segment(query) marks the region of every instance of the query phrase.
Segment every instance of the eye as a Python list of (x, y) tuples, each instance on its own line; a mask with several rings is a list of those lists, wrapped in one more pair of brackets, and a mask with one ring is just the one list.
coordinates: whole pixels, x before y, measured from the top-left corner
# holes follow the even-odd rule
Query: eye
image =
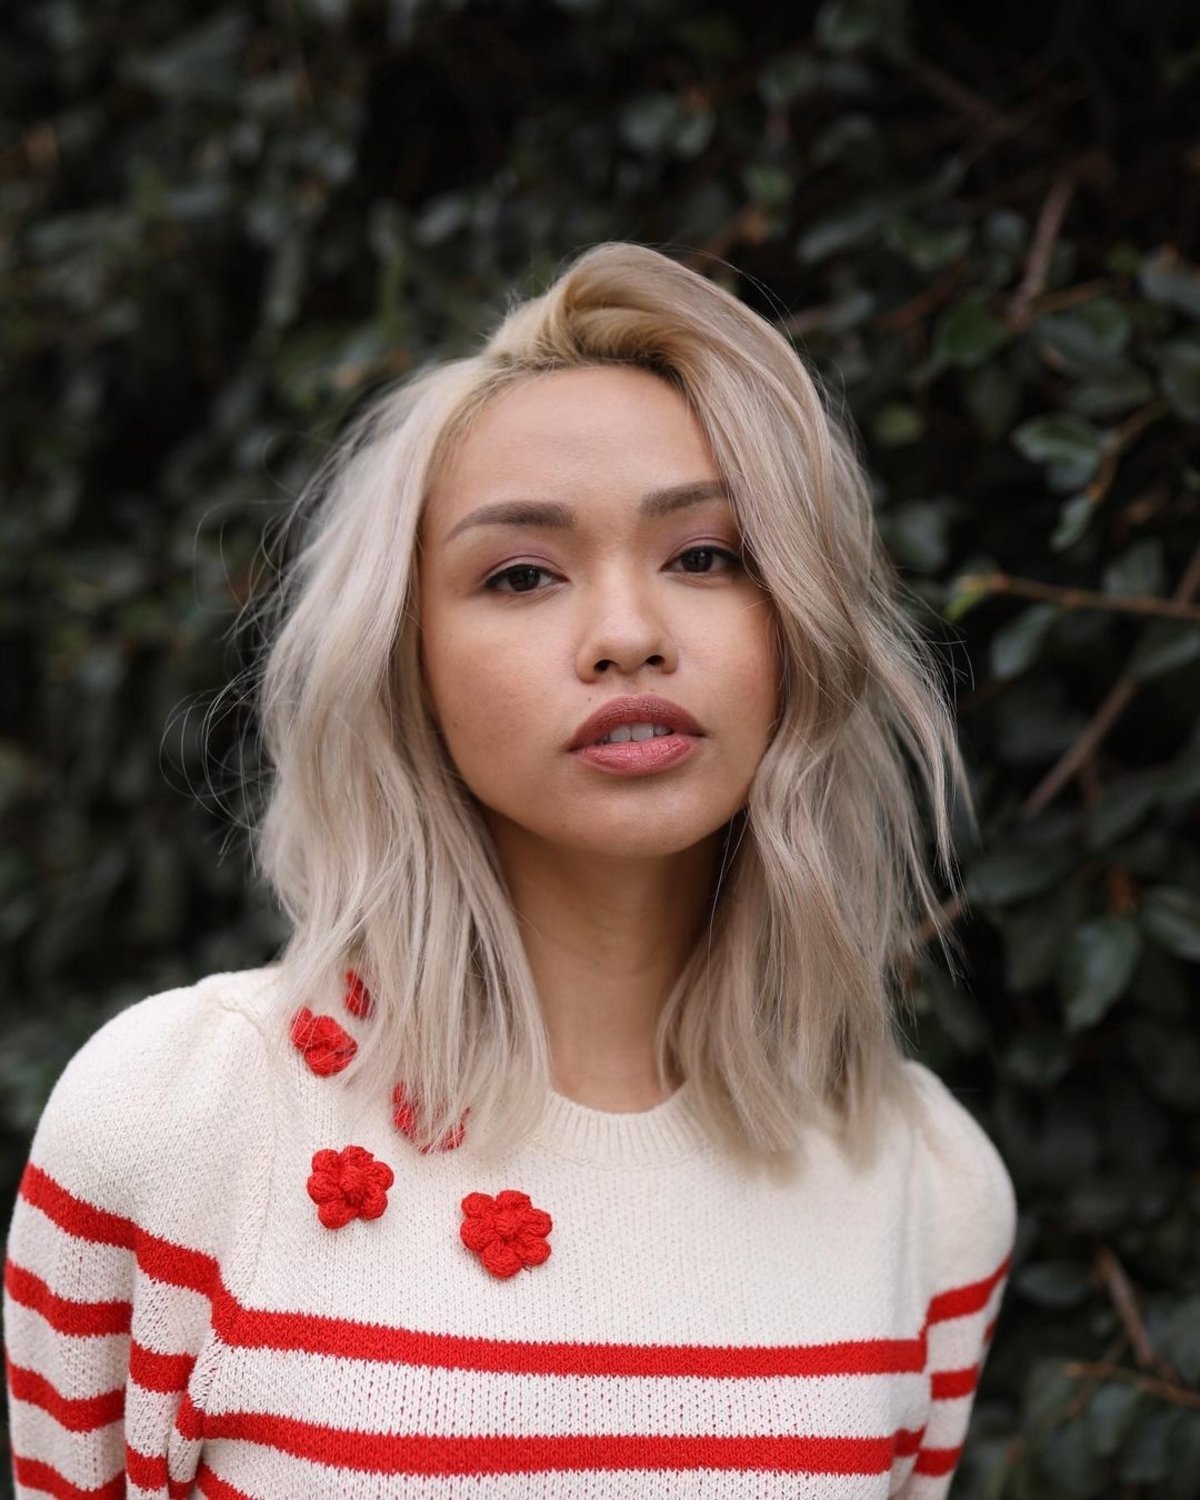
[[(735, 568), (742, 568), (743, 560), (741, 556), (726, 549), (712, 545), (701, 545), (686, 549), (678, 555), (680, 559), (693, 556), (722, 557)], [(709, 574), (711, 569), (706, 568), (701, 570), (701, 577)]]
[(501, 588), (500, 583), (515, 576), (543, 574), (550, 575), (548, 570), (531, 564), (519, 564), (507, 567), (485, 580), (484, 587), (492, 592), (525, 593), (537, 592), (536, 589), (523, 587)]
[[(548, 577), (555, 576), (547, 569), (531, 564), (516, 564), (501, 570), (487, 578), (484, 583), (484, 588), (492, 592), (516, 594), (528, 594), (540, 591), (530, 577), (542, 574)], [(713, 545), (701, 545), (688, 548), (678, 554), (674, 561), (692, 557), (707, 558), (720, 557), (732, 566), (724, 571), (743, 568), (744, 561), (740, 555), (727, 549)], [(720, 569), (715, 575), (711, 566), (695, 569), (685, 569), (694, 576), (719, 576)], [(527, 582), (530, 586), (522, 586), (522, 581)], [(507, 587), (501, 586), (507, 582), (512, 586)]]

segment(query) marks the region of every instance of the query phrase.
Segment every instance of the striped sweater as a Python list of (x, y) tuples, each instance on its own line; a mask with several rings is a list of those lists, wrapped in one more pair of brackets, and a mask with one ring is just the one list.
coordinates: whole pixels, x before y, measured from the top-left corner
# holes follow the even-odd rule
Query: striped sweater
[[(70, 1062), (44, 1110), (15, 1208), (4, 1271), (7, 1374), (17, 1496), (302, 1500), (311, 1497), (513, 1500), (678, 1497), (931, 1500), (948, 1492), (1009, 1270), (1016, 1215), (1013, 1187), (996, 1149), (969, 1113), (921, 1063), (906, 1062), (923, 1103), (918, 1127), (896, 1124), (876, 1165), (854, 1170), (825, 1137), (790, 1186), (737, 1170), (693, 1116), (686, 1085), (649, 1112), (610, 1114), (550, 1092), (539, 1131), (497, 1168), (473, 1160), (468, 1132), (424, 1154), (406, 1137), (403, 1092), (375, 1108), (336, 1079), (370, 1000), (358, 984), (291, 1018), (280, 1015), (269, 967), (211, 976), (134, 1004), (104, 1025)], [(268, 1050), (270, 1027), (290, 1028), (292, 1047)]]

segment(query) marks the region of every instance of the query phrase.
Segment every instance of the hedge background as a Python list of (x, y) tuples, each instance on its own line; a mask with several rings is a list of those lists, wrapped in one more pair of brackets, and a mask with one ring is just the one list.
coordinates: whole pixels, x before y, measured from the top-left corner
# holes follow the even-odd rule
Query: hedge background
[(470, 348), (512, 287), (536, 291), (577, 248), (603, 238), (635, 238), (687, 259), (783, 326), (847, 404), (866, 439), (882, 529), (953, 677), (985, 838), (961, 851), (969, 899), (958, 915), (970, 969), (961, 987), (930, 963), (916, 979), (920, 1055), (956, 1089), (1003, 1150), (1022, 1204), (1016, 1264), (953, 1492), (957, 1500), (1200, 1496), (1200, 863), (1196, 801), (1200, 786), (1200, 256), (1200, 31), (1189, 3), (959, 5), (841, 0), (810, 8), (679, 0), (266, 0), (259, 4), (27, 0), (0, 16), (0, 518), (2, 593), (0, 1160), (6, 1215), (41, 1102), (69, 1055), (104, 1018), (153, 990), (272, 958), (284, 928), (254, 879), (238, 827), (241, 721), (213, 697), (248, 658), (236, 611), (271, 580), (262, 540), (349, 411), (375, 387), (430, 356)]

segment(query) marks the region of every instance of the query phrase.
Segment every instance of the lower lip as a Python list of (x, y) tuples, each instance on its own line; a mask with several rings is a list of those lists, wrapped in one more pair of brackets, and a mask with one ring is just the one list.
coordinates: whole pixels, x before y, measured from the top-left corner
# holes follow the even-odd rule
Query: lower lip
[(619, 775), (635, 776), (656, 772), (677, 764), (689, 755), (699, 743), (700, 737), (677, 732), (668, 735), (660, 736), (647, 740), (586, 746), (570, 752), (575, 756), (600, 769)]

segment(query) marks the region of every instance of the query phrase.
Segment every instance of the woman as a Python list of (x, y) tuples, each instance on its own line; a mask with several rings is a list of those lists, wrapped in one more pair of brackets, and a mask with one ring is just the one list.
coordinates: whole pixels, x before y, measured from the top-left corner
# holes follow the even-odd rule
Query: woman
[(430, 367), (374, 402), (312, 482), (310, 530), (283, 589), (259, 693), (273, 780), (256, 852), (295, 930), (279, 962), (154, 995), (110, 1020), (67, 1066), (39, 1125), (9, 1240), (7, 1344), (19, 1494), (248, 1497), (941, 1496), (947, 1492), (1008, 1272), (1016, 1218), (1011, 1180), (986, 1134), (932, 1073), (904, 1054), (896, 1011), (922, 916), (939, 925), (906, 751), (933, 808), (938, 859), (949, 870), (951, 791), (967, 792), (948, 707), (873, 528), (867, 483), (853, 449), (788, 342), (732, 296), (654, 250), (609, 243), (582, 253), (543, 295), (512, 307), (477, 356)]

